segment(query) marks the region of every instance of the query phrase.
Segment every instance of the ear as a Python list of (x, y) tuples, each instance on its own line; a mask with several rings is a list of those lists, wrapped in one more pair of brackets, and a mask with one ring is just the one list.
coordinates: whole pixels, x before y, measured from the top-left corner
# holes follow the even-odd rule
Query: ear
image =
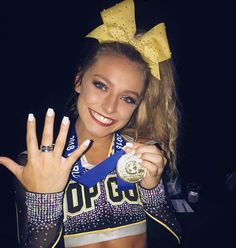
[(80, 93), (81, 84), (80, 83), (76, 83), (75, 86), (75, 91), (76, 93)]
[(74, 81), (75, 87), (76, 88), (74, 88), (76, 93), (80, 93), (81, 83), (81, 79), (82, 81), (81, 77), (81, 73), (78, 73), (75, 78), (75, 83)]

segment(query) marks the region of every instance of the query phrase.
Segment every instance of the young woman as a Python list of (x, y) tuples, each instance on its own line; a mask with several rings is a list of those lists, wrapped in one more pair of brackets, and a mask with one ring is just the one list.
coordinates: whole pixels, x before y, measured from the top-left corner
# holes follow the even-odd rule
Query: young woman
[[(93, 46), (82, 61), (77, 74), (75, 84), (76, 101), (73, 106), (75, 121), (70, 121), (68, 117), (63, 118), (57, 139), (53, 145), (53, 127), (55, 112), (50, 107), (47, 111), (40, 149), (36, 136), (36, 119), (30, 113), (27, 122), (27, 157), (23, 153), (19, 158), (19, 164), (6, 157), (0, 157), (0, 162), (13, 172), (18, 180), (16, 191), (20, 247), (80, 247), (89, 248), (110, 247), (142, 248), (146, 247), (146, 217), (148, 216), (166, 228), (179, 242), (180, 236), (180, 228), (165, 193), (163, 172), (167, 172), (170, 176), (176, 172), (175, 159), (175, 143), (177, 136), (177, 112), (175, 100), (175, 90), (169, 49), (163, 24), (156, 26), (153, 32), (137, 35), (133, 26), (134, 11), (133, 0), (127, 0), (102, 13), (104, 24), (87, 36), (97, 39), (100, 43)], [(124, 19), (129, 21), (127, 25), (119, 24)]]

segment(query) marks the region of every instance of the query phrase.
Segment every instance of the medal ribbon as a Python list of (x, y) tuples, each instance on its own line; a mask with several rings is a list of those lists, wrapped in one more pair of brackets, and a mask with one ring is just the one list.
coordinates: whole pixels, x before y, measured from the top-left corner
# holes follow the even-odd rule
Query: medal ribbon
[[(116, 165), (121, 156), (125, 153), (122, 148), (125, 144), (125, 142), (121, 135), (117, 132), (115, 132), (114, 142), (113, 146), (114, 150), (114, 154), (110, 156), (106, 159), (97, 165), (93, 168), (84, 173), (83, 172), (83, 168), (81, 163), (81, 159), (78, 159), (73, 167), (70, 175), (70, 179), (74, 180), (79, 183), (89, 188), (94, 186), (104, 178), (112, 171), (116, 168)], [(73, 126), (70, 133), (66, 148), (64, 152), (64, 157), (68, 157), (78, 146), (78, 141), (76, 133), (75, 126)], [(117, 176), (118, 191), (122, 190), (133, 189), (135, 184), (126, 182)]]

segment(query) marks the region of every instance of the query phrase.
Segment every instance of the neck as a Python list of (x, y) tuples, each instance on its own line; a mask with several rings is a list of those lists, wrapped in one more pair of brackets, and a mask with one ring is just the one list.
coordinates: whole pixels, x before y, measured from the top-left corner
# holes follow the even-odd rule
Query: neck
[(113, 135), (113, 133), (109, 134), (105, 136), (98, 137), (93, 135), (86, 130), (86, 129), (80, 121), (79, 118), (78, 118), (76, 122), (76, 131), (78, 138), (79, 144), (81, 144), (84, 140), (89, 139), (95, 144), (103, 144), (103, 145), (107, 143), (111, 143)]
[(84, 126), (80, 123), (79, 118), (78, 119), (76, 122), (76, 131), (78, 138), (78, 143), (81, 144), (84, 140), (89, 139), (92, 141), (92, 145), (91, 146), (88, 150), (85, 155), (86, 155), (87, 160), (93, 164), (96, 164), (105, 159), (106, 159), (110, 148), (113, 136), (113, 133), (105, 136), (99, 137), (95, 136), (88, 132)]

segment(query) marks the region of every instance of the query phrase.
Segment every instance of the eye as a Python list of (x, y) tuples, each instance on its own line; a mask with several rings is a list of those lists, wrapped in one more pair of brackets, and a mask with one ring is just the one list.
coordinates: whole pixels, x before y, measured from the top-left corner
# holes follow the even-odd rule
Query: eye
[(136, 105), (137, 104), (137, 100), (132, 97), (126, 96), (124, 96), (120, 99), (124, 100), (127, 104), (135, 104)]
[(101, 90), (106, 91), (107, 90), (107, 86), (103, 83), (98, 81), (94, 81), (93, 84), (96, 88)]

